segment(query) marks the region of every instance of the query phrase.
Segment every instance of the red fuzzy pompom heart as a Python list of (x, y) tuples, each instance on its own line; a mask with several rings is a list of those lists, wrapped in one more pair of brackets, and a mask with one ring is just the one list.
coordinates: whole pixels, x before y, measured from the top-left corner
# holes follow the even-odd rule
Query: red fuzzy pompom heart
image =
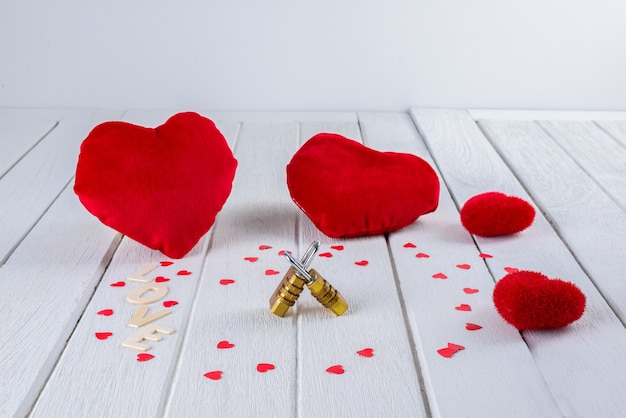
[(159, 250), (170, 258), (180, 258), (187, 254), (214, 223), (217, 213), (221, 210), (231, 191), (237, 163), (225, 139), (212, 121), (195, 113), (187, 112), (174, 115), (162, 125), (156, 128), (147, 128), (123, 122), (107, 122), (96, 126), (82, 143), (76, 171), (74, 190), (85, 208), (106, 225), (152, 249)]
[(402, 228), (414, 222), (419, 216), (433, 211), (438, 207), (439, 181), (435, 172), (427, 162), (417, 156), (409, 154), (377, 151), (337, 134), (320, 133), (308, 140), (293, 157), (287, 167), (287, 183), (292, 199), (322, 232), (330, 237), (352, 237), (385, 233)]
[(584, 313), (586, 302), (586, 298), (579, 288), (573, 284), (559, 279), (550, 279), (542, 273), (528, 271), (518, 271), (505, 276), (496, 284), (493, 294), (493, 299), (496, 309), (505, 320), (520, 330), (530, 330), (556, 328), (561, 328), (579, 319)]
[(513, 234), (521, 231), (529, 227), (533, 222), (535, 215), (535, 210), (529, 203), (522, 199), (514, 196), (508, 196), (499, 192), (488, 192), (471, 197), (463, 206), (460, 213), (462, 225), (472, 234), (485, 237), (489, 237)]

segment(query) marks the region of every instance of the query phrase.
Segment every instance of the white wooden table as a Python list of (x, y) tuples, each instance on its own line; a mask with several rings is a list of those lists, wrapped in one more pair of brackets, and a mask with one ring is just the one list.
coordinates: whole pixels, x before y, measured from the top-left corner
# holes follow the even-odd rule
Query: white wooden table
[[(548, 417), (556, 416), (621, 417), (626, 414), (626, 120), (625, 114), (593, 114), (412, 109), (409, 113), (201, 113), (215, 120), (234, 150), (239, 166), (231, 195), (213, 227), (189, 255), (146, 275), (167, 277), (168, 295), (148, 307), (152, 313), (167, 308), (172, 313), (154, 322), (176, 332), (150, 344), (148, 360), (120, 344), (138, 330), (127, 325), (136, 307), (126, 300), (127, 293), (142, 284), (126, 279), (142, 265), (169, 260), (102, 225), (82, 207), (71, 189), (79, 145), (92, 127), (105, 120), (121, 119), (148, 126), (158, 126), (175, 111), (0, 110), (0, 416), (49, 417), (337, 416)], [(285, 180), (285, 166), (302, 142), (320, 131), (341, 133), (376, 149), (414, 153), (433, 163), (443, 181), (439, 209), (404, 229), (386, 236), (343, 240), (325, 238), (290, 200)], [(508, 267), (533, 270), (576, 283), (587, 296), (587, 311), (579, 321), (561, 331), (519, 332), (499, 317), (492, 304), (492, 289)], [(274, 317), (268, 310), (269, 297), (288, 266), (280, 250), (302, 253), (312, 240), (321, 239), (324, 257), (317, 256), (312, 265), (342, 292), (351, 307), (342, 317), (335, 317), (305, 293), (287, 318)], [(515, 236), (488, 239), (470, 236), (460, 225), (458, 209), (469, 197), (492, 189), (526, 198), (539, 210), (533, 227)], [(448, 359), (437, 352), (450, 343), (466, 347)], [(471, 311), (455, 310), (461, 303), (471, 306)], [(448, 279), (432, 278), (442, 272)]]

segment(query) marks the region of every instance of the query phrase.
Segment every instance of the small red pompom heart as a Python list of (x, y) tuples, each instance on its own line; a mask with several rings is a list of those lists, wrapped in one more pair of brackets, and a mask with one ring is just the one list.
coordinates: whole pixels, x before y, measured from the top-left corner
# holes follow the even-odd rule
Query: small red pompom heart
[(557, 279), (551, 279), (541, 273), (521, 270), (504, 276), (495, 286), (493, 294), (493, 300), (497, 310), (504, 319), (519, 330), (531, 330), (557, 328), (563, 327), (579, 319), (584, 313), (586, 302), (586, 298), (579, 288), (572, 283)]
[(485, 237), (489, 237), (514, 234), (522, 231), (531, 225), (535, 216), (535, 210), (529, 203), (519, 197), (509, 196), (499, 192), (488, 192), (471, 197), (464, 205), (460, 212), (461, 222), (466, 229), (472, 234)]
[(175, 114), (158, 128), (147, 128), (120, 121), (106, 122), (96, 126), (82, 143), (76, 171), (74, 190), (85, 208), (106, 225), (152, 249), (158, 250), (172, 258), (181, 258), (188, 253), (213, 224), (231, 191), (237, 163), (225, 139), (212, 121), (193, 112)]
[(320, 133), (308, 140), (296, 153), (287, 166), (287, 183), (292, 199), (311, 220), (321, 232), (332, 238), (374, 235), (397, 230), (414, 222), (419, 216), (433, 211), (438, 207), (439, 191), (439, 180), (433, 168), (424, 160), (414, 155), (390, 152), (379, 152), (340, 135), (328, 133)]

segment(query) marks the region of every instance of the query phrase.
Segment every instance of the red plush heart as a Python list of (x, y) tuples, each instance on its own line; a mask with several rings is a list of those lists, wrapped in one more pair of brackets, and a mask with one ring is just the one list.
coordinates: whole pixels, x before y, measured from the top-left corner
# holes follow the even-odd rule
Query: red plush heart
[(579, 319), (584, 313), (586, 301), (585, 296), (575, 284), (558, 279), (550, 279), (541, 273), (522, 270), (506, 275), (496, 284), (493, 294), (493, 299), (497, 310), (504, 319), (520, 330), (555, 328), (561, 328)]
[(123, 122), (107, 122), (96, 126), (82, 143), (76, 171), (74, 190), (85, 208), (108, 226), (150, 248), (159, 250), (169, 257), (180, 258), (188, 253), (213, 224), (230, 193), (237, 163), (225, 139), (212, 121), (195, 113), (188, 112), (174, 115), (162, 125), (156, 128), (147, 128)]
[(351, 237), (380, 234), (397, 230), (414, 222), (419, 216), (433, 211), (438, 207), (439, 181), (435, 172), (427, 162), (415, 155), (399, 153), (377, 151), (337, 134), (320, 133), (308, 140), (293, 157), (287, 167), (287, 183), (292, 199), (322, 232), (330, 237)]
[(460, 212), (462, 225), (471, 233), (480, 236), (489, 237), (513, 234), (521, 231), (529, 227), (533, 222), (535, 215), (535, 210), (529, 203), (522, 199), (514, 196), (508, 196), (499, 192), (488, 192), (471, 197), (463, 206)]

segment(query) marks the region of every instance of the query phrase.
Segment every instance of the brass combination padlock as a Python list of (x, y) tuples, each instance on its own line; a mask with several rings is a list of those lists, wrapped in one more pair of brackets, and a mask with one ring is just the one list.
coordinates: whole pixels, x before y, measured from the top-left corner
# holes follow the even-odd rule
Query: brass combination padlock
[(290, 307), (294, 305), (301, 293), (305, 284), (315, 298), (325, 307), (331, 310), (335, 315), (340, 316), (347, 310), (348, 306), (341, 294), (314, 269), (307, 271), (309, 265), (319, 248), (320, 242), (315, 240), (307, 250), (301, 262), (296, 261), (290, 253), (285, 253), (285, 256), (292, 265), (270, 299), (270, 308), (271, 312), (281, 317), (285, 316)]

